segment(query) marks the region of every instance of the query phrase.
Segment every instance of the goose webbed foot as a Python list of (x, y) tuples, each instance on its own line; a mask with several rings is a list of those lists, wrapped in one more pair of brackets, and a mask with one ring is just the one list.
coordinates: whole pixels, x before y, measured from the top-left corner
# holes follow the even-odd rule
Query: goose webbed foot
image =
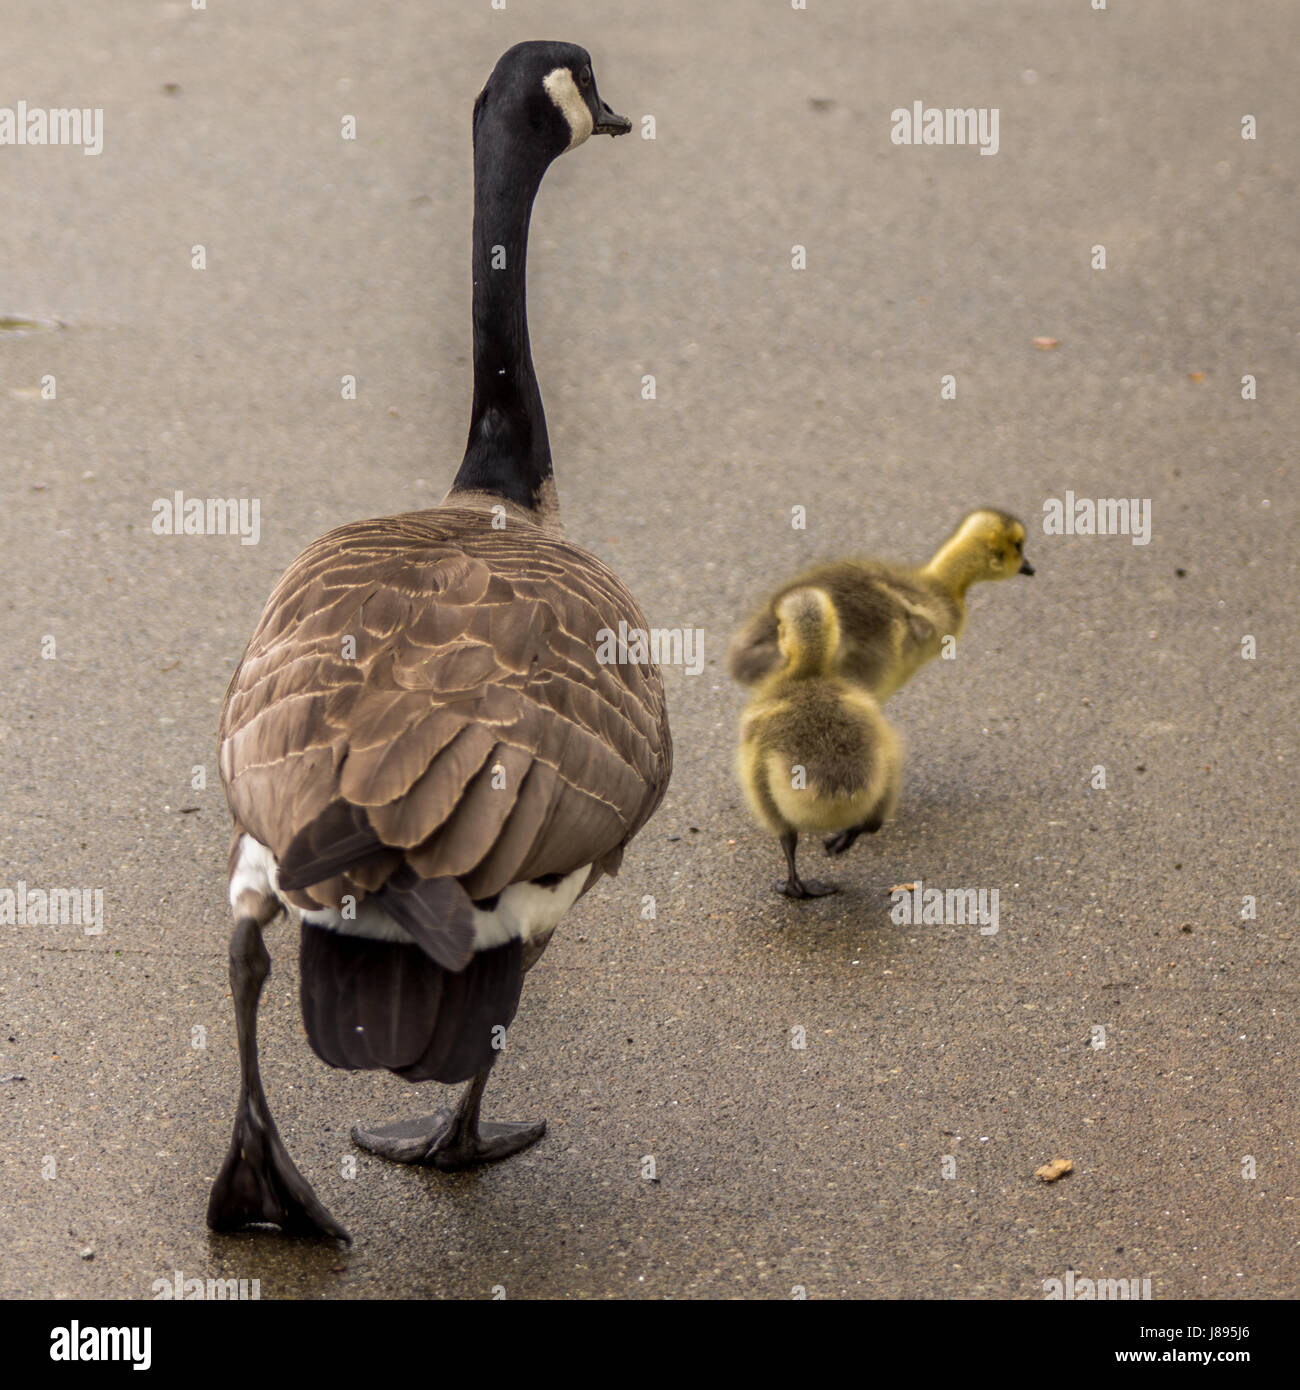
[(354, 1127), (352, 1137), (359, 1146), (391, 1161), (426, 1166), (449, 1172), (504, 1159), (536, 1143), (546, 1133), (546, 1122), (485, 1122), (478, 1119), (481, 1098), (491, 1067), (476, 1075), (454, 1110), (444, 1107), (432, 1115), (372, 1128)]
[(206, 1220), (213, 1230), (227, 1232), (264, 1224), (279, 1226), (286, 1234), (330, 1237), (351, 1242), (350, 1234), (329, 1214), (293, 1162), (264, 1103), (240, 1107), (230, 1148), (211, 1192)]
[(360, 1147), (394, 1162), (435, 1167), (442, 1171), (454, 1171), (506, 1158), (538, 1141), (545, 1134), (546, 1122), (480, 1122), (471, 1133), (456, 1124), (456, 1113), (445, 1107), (429, 1116), (372, 1128), (354, 1127), (351, 1136)]
[(781, 836), (780, 841), (788, 867), (788, 878), (773, 885), (774, 891), (784, 896), (797, 900), (827, 896), (839, 892), (838, 885), (800, 877), (796, 866), (797, 832), (789, 831)]
[(230, 944), (230, 979), (234, 1001), (241, 1070), (240, 1096), (231, 1144), (210, 1195), (206, 1221), (213, 1230), (227, 1232), (257, 1225), (276, 1225), (289, 1234), (351, 1239), (346, 1230), (333, 1219), (294, 1164), (277, 1131), (261, 1082), (257, 1056), (256, 1019), (259, 998), (270, 965), (258, 922), (249, 916), (238, 920)]

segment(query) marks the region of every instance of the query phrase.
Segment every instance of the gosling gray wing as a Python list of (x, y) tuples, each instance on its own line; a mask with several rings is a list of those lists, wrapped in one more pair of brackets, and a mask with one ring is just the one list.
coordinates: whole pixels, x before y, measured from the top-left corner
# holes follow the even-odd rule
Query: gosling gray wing
[(909, 671), (937, 649), (941, 627), (949, 631), (956, 618), (951, 602), (936, 585), (924, 585), (906, 571), (874, 562), (840, 561), (814, 568), (785, 583), (732, 637), (727, 654), (728, 674), (741, 685), (753, 686), (782, 666), (775, 609), (783, 596), (806, 585), (826, 590), (833, 600), (842, 628), (841, 674), (870, 690), (888, 693), (898, 682), (892, 678), (901, 669)]

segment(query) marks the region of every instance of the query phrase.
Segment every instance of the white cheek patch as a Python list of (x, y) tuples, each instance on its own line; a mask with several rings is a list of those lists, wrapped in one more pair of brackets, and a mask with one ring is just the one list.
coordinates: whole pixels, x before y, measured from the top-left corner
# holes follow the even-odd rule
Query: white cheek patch
[(561, 66), (551, 71), (543, 80), (543, 85), (551, 99), (564, 116), (570, 130), (570, 141), (566, 148), (571, 150), (582, 143), (593, 133), (594, 123), (590, 109), (580, 92), (568, 67)]

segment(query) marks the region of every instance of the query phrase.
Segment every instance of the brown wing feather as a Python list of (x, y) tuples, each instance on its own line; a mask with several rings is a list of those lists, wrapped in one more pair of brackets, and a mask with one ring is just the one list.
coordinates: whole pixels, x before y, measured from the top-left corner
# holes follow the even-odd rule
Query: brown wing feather
[[(482, 843), (494, 840), (517, 803), (520, 788), (532, 762), (532, 754), (526, 749), (497, 744), (461, 796), (455, 815), (445, 819), (440, 830), (430, 843), (430, 855), (424, 862), (424, 877), (459, 876), (466, 874), (483, 860)], [(404, 804), (401, 813), (427, 822), (427, 811), (421, 806), (417, 812), (408, 812)], [(387, 841), (387, 832), (381, 822), (376, 825)]]
[(277, 585), (228, 691), (221, 722), (221, 769), (235, 821), (281, 858), (295, 841), (299, 860), (339, 869), (330, 854), (332, 826), (346, 825), (360, 856), (354, 870), (294, 893), (299, 900), (335, 904), (341, 892), (375, 893), (403, 862), (424, 878), (459, 877), (472, 898), (488, 897), (521, 878), (567, 873), (588, 862), (616, 871), (623, 847), (652, 814), (667, 786), (672, 755), (660, 675), (653, 665), (600, 665), (601, 629), (647, 626), (634, 598), (599, 560), (560, 538), (521, 522), (494, 531), (489, 512), (446, 508), (353, 524), (320, 539), (297, 559)]

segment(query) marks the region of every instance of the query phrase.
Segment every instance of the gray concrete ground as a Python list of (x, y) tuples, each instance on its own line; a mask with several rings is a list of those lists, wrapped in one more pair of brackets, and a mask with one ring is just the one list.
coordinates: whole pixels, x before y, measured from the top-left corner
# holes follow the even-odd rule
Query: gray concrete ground
[[(0, 319), (0, 360), (3, 508), (0, 886), (102, 888), (105, 927), (0, 926), (0, 1294), (148, 1298), (159, 1277), (251, 1277), (275, 1297), (730, 1297), (1042, 1298), (1047, 1278), (1150, 1278), (1155, 1297), (1287, 1297), (1297, 1289), (1294, 598), (1297, 284), (1293, 5), (962, 0), (549, 4), (157, 3), (16, 2), (7, 16), (5, 105), (103, 107), (104, 151), (0, 146)], [(296, 939), (276, 927), (262, 1041), (271, 1102), (297, 1161), (356, 1239), (353, 1249), (205, 1231), (204, 1203), (227, 1140), (237, 1084), (225, 961), (227, 825), (213, 738), (223, 690), (272, 584), (302, 546), (335, 523), (435, 502), (458, 462), (469, 403), (469, 106), (500, 51), (538, 35), (584, 42), (612, 106), (657, 121), (656, 140), (594, 141), (552, 169), (535, 210), (530, 287), (533, 339), (570, 534), (614, 563), (657, 624), (705, 630), (704, 674), (667, 673), (678, 759), (673, 788), (615, 880), (583, 900), (530, 980), (486, 1111), (551, 1122), (543, 1144), (500, 1167), (450, 1179), (354, 1153), (352, 1122), (420, 1113), (433, 1098), (389, 1076), (331, 1073), (311, 1056), (296, 1014)], [(721, 667), (728, 632), (768, 583), (814, 556), (857, 551), (921, 560), (967, 507), (983, 502), (1024, 515), (1038, 577), (978, 591), (956, 661), (932, 666), (889, 707), (909, 746), (899, 819), (835, 868), (842, 895), (798, 906), (771, 895), (780, 853), (749, 821), (730, 773), (740, 697)], [(915, 881), (1000, 889), (1000, 932), (891, 922), (889, 887)], [(999, 108), (999, 153), (891, 144), (891, 110), (913, 103)], [(174, 493), (260, 498), (261, 540), (153, 535), (151, 505)], [(1065, 493), (1151, 499), (1151, 541), (1042, 534), (1043, 502)], [(1050, 1187), (1032, 1173), (1058, 1156), (1075, 1170)]]

